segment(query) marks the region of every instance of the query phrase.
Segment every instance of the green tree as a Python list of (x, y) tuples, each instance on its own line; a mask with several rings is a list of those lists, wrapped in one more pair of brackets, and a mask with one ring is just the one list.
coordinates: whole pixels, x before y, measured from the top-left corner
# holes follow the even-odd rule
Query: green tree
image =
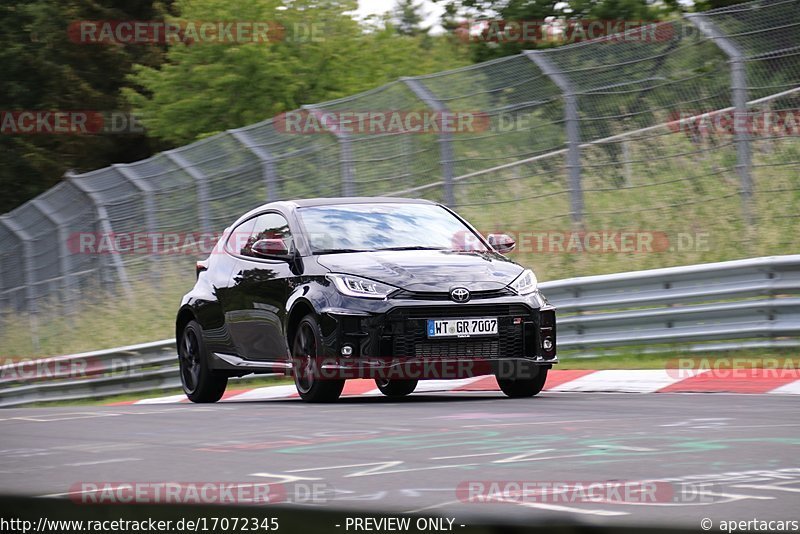
[(489, 25), (482, 35), (473, 35), (471, 39), (471, 56), (474, 62), (481, 62), (500, 57), (517, 54), (524, 50), (555, 46), (560, 43), (532, 40), (505, 40), (501, 38), (495, 38), (497, 29), (502, 29), (504, 24), (510, 21), (518, 22), (525, 21), (529, 22), (559, 19), (565, 21), (573, 21), (583, 19), (642, 21), (659, 19), (678, 9), (678, 0), (667, 0), (662, 4), (655, 4), (646, 0), (569, 0), (565, 1), (551, 0), (434, 0), (445, 5), (441, 23), (445, 29), (451, 32), (464, 28), (463, 21), (477, 21), (472, 25), (473, 29), (482, 27), (476, 23), (483, 20), (495, 21), (495, 25)]
[(137, 66), (130, 80), (135, 88), (125, 89), (124, 94), (141, 115), (149, 133), (172, 144), (186, 143), (224, 130), (257, 122), (300, 106), (338, 98), (375, 87), (399, 77), (437, 71), (467, 63), (466, 58), (459, 59), (459, 50), (443, 38), (427, 48), (421, 37), (399, 35), (385, 20), (374, 21), (367, 28), (353, 19), (351, 13), (357, 6), (355, 0), (338, 2), (307, 0), (299, 0), (289, 3), (272, 0), (257, 2), (246, 0), (186, 0), (177, 2), (178, 11), (184, 20), (230, 20), (275, 21), (285, 28), (285, 35), (271, 43), (251, 42), (229, 44), (176, 44), (169, 47), (166, 62), (159, 67)]
[[(133, 3), (122, 0), (100, 3), (87, 0), (35, 0), (0, 4), (0, 70), (0, 110), (7, 112), (30, 110), (48, 111), (72, 110), (107, 112), (125, 111), (127, 105), (119, 93), (133, 64), (158, 65), (163, 52), (157, 47), (75, 43), (67, 32), (70, 24), (83, 20), (147, 20), (159, 18), (166, 8), (160, 3), (149, 0)], [(145, 135), (83, 135), (15, 134), (6, 132), (0, 136), (0, 212), (8, 211), (58, 182), (67, 169), (91, 170), (116, 162), (128, 162), (147, 157), (152, 151)]]
[(700, 0), (695, 2), (693, 11), (699, 12), (700, 11), (705, 11), (722, 7), (726, 7), (739, 4), (748, 2), (753, 0)]
[(424, 21), (426, 16), (423, 10), (422, 4), (418, 3), (414, 0), (398, 0), (394, 10), (393, 17), (394, 28), (399, 34), (407, 36), (416, 36), (426, 34), (430, 31), (430, 27), (423, 26)]

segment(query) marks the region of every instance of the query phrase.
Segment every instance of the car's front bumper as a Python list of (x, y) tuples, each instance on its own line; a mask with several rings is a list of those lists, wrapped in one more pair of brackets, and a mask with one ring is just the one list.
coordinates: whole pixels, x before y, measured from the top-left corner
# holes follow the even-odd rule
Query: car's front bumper
[[(325, 373), (339, 372), (343, 378), (460, 378), (487, 374), (525, 376), (537, 374), (540, 367), (557, 364), (555, 310), (538, 294), (523, 297), (506, 294), (498, 297), (475, 299), (462, 305), (448, 300), (401, 298), (372, 302), (360, 310), (358, 301), (322, 310), (323, 357), (320, 363)], [(498, 335), (472, 337), (428, 338), (426, 329), (427, 319), (498, 318)]]

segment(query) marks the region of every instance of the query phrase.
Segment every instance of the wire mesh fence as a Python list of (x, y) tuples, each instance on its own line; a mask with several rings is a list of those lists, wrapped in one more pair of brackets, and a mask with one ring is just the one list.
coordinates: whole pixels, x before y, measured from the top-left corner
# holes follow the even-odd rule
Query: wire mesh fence
[[(298, 116), (325, 124), (325, 117), (362, 113), (463, 114), (480, 123), (455, 131), (433, 128), (420, 132), (329, 127), (309, 132), (290, 131), (285, 116), (226, 132), (142, 161), (65, 177), (62, 183), (0, 218), (0, 310), (29, 312), (32, 317), (72, 310), (101, 292), (127, 290), (139, 280), (153, 281), (169, 268), (191, 273), (192, 254), (169, 255), (145, 246), (143, 254), (97, 249), (102, 237), (146, 235), (169, 241), (169, 236), (219, 232), (239, 214), (269, 200), (309, 197), (388, 195), (421, 197), (443, 202), (459, 210), (481, 230), (502, 229), (518, 235), (518, 260), (535, 266), (548, 278), (618, 270), (632, 263), (642, 268), (796, 251), (800, 242), (800, 111), (800, 1), (762, 0), (697, 14), (590, 41), (512, 56), (443, 73), (405, 78), (364, 93), (303, 108)], [(574, 254), (564, 248), (570, 238), (617, 229), (644, 229), (663, 241), (660, 255)]]

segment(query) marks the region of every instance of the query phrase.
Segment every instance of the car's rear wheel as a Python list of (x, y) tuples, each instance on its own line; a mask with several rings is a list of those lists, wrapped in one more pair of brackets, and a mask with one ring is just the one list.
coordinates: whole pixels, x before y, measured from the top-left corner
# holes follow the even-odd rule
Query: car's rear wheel
[(321, 333), (319, 325), (314, 314), (309, 314), (301, 320), (296, 330), (292, 346), (292, 352), (295, 384), (300, 397), (304, 400), (310, 402), (331, 402), (337, 400), (344, 387), (345, 380), (341, 379), (329, 379), (321, 374)]
[(497, 378), (498, 385), (503, 393), (510, 398), (522, 398), (535, 396), (542, 391), (546, 381), (548, 372), (548, 368), (540, 367), (537, 375), (532, 378), (517, 379), (503, 378)]
[(418, 383), (418, 380), (408, 379), (376, 379), (375, 381), (378, 388), (383, 394), (389, 397), (402, 397), (411, 394), (415, 389)]
[(218, 401), (223, 395), (227, 385), (228, 376), (209, 368), (209, 356), (203, 341), (202, 328), (196, 321), (190, 321), (184, 328), (179, 349), (179, 366), (181, 380), (184, 392), (191, 401), (197, 403), (212, 403)]

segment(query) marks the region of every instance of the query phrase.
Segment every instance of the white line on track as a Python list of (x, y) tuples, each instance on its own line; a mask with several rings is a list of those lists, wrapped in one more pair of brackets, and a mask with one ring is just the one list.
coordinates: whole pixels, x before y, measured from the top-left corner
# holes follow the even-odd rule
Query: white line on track
[(795, 380), (795, 381), (783, 385), (768, 392), (768, 394), (800, 394), (800, 380)]
[[(503, 423), (494, 423), (470, 425), (462, 425), (463, 428), (473, 428), (492, 427), (515, 426), (543, 425), (550, 424), (579, 423), (587, 422), (610, 421), (616, 421), (621, 419), (582, 419), (580, 420), (551, 420), (545, 421), (525, 422)], [(625, 418), (625, 420), (630, 420), (629, 418)]]
[(596, 445), (589, 445), (590, 448), (596, 448), (606, 450), (621, 450), (637, 452), (653, 452), (657, 451), (657, 449), (638, 447), (625, 446), (612, 444), (604, 444), (602, 445), (598, 444)]
[(507, 454), (502, 452), (492, 452), (488, 453), (482, 453), (459, 455), (451, 456), (447, 456), (433, 457), (429, 459), (433, 460), (455, 459), (466, 458), (477, 457), (498, 455)]
[[(38, 496), (38, 498), (57, 498), (67, 496), (95, 493), (107, 491), (109, 489), (104, 486), (100, 486), (87, 489), (43, 495)], [(268, 486), (276, 483), (273, 482), (255, 483), (244, 482), (231, 485), (231, 487), (236, 487), (236, 488), (244, 486), (248, 487), (253, 486)], [(159, 484), (167, 485), (168, 484), (175, 484), (180, 485), (183, 483), (177, 482), (164, 482)], [(134, 485), (137, 483), (133, 482), (129, 485)]]
[[(580, 508), (576, 507), (566, 507), (568, 506), (531, 502), (523, 502), (513, 499), (504, 500), (503, 498), (492, 496), (492, 502), (502, 502), (540, 509), (554, 511), (559, 511), (579, 514), (603, 516), (613, 516), (630, 515), (629, 512)], [(453, 500), (431, 505), (416, 509), (404, 511), (410, 514), (441, 508), (455, 504), (464, 503), (464, 501), (458, 500)]]
[(141, 461), (141, 458), (113, 458), (111, 459), (101, 460), (88, 462), (84, 462), (70, 463), (64, 464), (65, 466), (76, 467), (88, 466), (104, 464), (137, 461)]
[[(344, 469), (373, 466), (371, 468), (353, 472), (343, 475), (343, 478), (347, 478), (389, 474), (456, 468), (480, 465), (476, 463), (449, 465), (432, 466), (397, 469), (390, 469), (405, 464), (405, 461), (399, 460), (392, 461), (330, 466), (325, 466), (314, 468), (308, 468), (288, 470), (287, 473), (292, 473), (309, 472), (327, 470)], [(250, 476), (258, 476), (256, 473)]]
[(72, 413), (62, 413), (46, 414), (37, 416), (21, 417), (14, 417), (13, 420), (35, 422), (54, 422), (81, 419), (85, 419), (120, 416), (120, 413), (102, 412), (76, 412)]
[[(800, 488), (785, 487), (780, 483), (773, 484), (766, 485), (750, 484), (741, 484), (733, 485), (734, 488), (756, 489), (769, 490), (789, 492), (796, 493), (800, 493)], [(789, 483), (796, 483), (796, 481), (789, 481)]]
[(498, 498), (493, 500), (515, 504), (526, 507), (544, 510), (566, 512), (576, 514), (603, 516), (619, 516), (630, 515), (630, 512), (595, 509), (588, 509), (543, 503), (531, 502), (524, 501), (520, 502), (513, 499), (506, 499)]

